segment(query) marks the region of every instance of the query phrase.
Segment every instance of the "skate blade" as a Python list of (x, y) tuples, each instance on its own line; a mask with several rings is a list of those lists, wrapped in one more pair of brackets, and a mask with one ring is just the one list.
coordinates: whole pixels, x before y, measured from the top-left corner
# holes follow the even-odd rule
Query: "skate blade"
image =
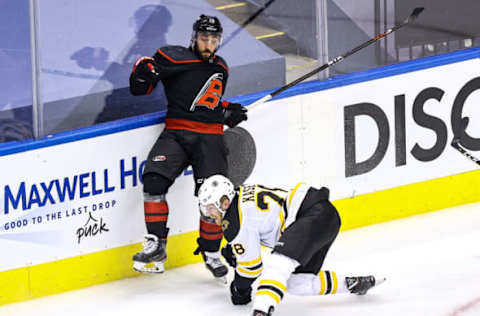
[(216, 277), (215, 279), (221, 283), (221, 284), (226, 285), (228, 282), (226, 275), (221, 277)]
[(152, 273), (159, 274), (164, 272), (164, 266), (163, 262), (155, 262), (149, 263), (139, 262), (135, 261), (133, 267), (134, 270), (141, 273)]
[(376, 278), (375, 281), (375, 286), (377, 286), (385, 282), (386, 280), (386, 278), (384, 277), (380, 277), (382, 278)]

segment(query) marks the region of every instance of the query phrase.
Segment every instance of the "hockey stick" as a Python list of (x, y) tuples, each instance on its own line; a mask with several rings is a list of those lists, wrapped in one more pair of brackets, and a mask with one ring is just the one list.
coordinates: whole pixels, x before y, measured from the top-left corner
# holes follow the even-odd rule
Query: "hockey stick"
[(221, 45), (217, 50), (217, 51), (221, 49), (223, 47), (230, 41), (244, 28), (249, 24), (257, 17), (275, 1), (276, 0), (269, 0), (266, 4), (251, 16), (241, 24), (239, 28), (234, 31)]
[[(451, 143), (451, 146), (461, 153), (463, 155), (478, 165), (480, 165), (480, 159), (477, 158), (472, 155), (465, 149), (460, 145), (460, 140), (459, 138), (455, 136)], [(469, 117), (464, 117), (462, 120), (462, 129), (465, 130), (467, 126), (469, 121)]]
[(401, 23), (389, 29), (385, 32), (377, 35), (369, 40), (351, 50), (346, 53), (335, 58), (323, 65), (302, 76), (288, 84), (280, 88), (256, 101), (248, 106), (249, 111), (250, 110), (267, 101), (271, 99), (275, 96), (290, 88), (294, 86), (315, 74), (326, 69), (335, 64), (366, 47), (372, 44), (382, 38), (396, 31), (406, 25), (413, 22), (419, 15), (424, 9), (423, 7), (416, 7), (412, 12), (410, 16)]

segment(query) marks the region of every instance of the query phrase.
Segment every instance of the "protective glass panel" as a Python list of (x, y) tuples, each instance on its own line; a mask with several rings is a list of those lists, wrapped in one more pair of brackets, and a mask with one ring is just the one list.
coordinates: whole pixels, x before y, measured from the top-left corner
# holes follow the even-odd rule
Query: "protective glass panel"
[(14, 1), (4, 0), (0, 0), (0, 7), (0, 91), (0, 143), (29, 139), (33, 137), (32, 126), (32, 82), (30, 40), (29, 5), (28, 0), (18, 0)]
[(458, 7), (456, 2), (444, 0), (369, 0), (361, 1), (339, 0), (308, 0), (296, 1), (274, 0), (212, 0), (196, 1), (194, 6), (190, 0), (162, 1), (141, 0), (135, 1), (96, 0), (74, 1), (43, 0), (37, 2), (40, 83), (44, 133), (48, 134), (163, 110), (168, 107), (162, 83), (147, 96), (132, 96), (129, 89), (129, 76), (135, 60), (142, 56), (152, 56), (158, 48), (168, 45), (190, 46), (192, 35), (192, 23), (202, 14), (218, 16), (223, 26), (223, 41), (216, 53), (225, 59), (229, 67), (229, 76), (224, 98), (278, 88), (358, 46), (403, 21), (417, 5), (427, 8), (416, 23), (409, 25), (361, 50), (322, 72), (312, 74), (307, 80), (324, 79), (338, 75), (467, 48), (478, 45), (476, 18), (473, 14), (480, 5), (473, 0), (464, 0), (465, 5)]

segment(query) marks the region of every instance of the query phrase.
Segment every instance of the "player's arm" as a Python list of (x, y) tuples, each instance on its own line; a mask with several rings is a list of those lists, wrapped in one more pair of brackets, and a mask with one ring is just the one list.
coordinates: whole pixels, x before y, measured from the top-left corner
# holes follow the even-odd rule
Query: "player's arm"
[(234, 127), (240, 123), (241, 122), (247, 120), (247, 108), (238, 103), (233, 103), (225, 100), (221, 102), (221, 105), (224, 109), (224, 124), (230, 127)]
[(187, 48), (166, 46), (159, 49), (156, 52), (152, 57), (141, 57), (134, 63), (131, 75), (130, 76), (130, 90), (133, 95), (141, 95), (150, 94), (159, 82), (179, 72), (191, 69), (193, 64), (188, 61), (188, 53)]
[(248, 304), (251, 300), (252, 284), (261, 273), (263, 269), (259, 236), (256, 232), (251, 231), (247, 234), (242, 234), (241, 238), (236, 238), (232, 241), (231, 245), (236, 258), (237, 264), (235, 270), (235, 276), (230, 286), (232, 303), (236, 305), (241, 305)]
[(132, 70), (129, 80), (130, 91), (132, 95), (141, 95), (150, 94), (156, 86), (160, 79), (156, 68), (156, 64), (153, 58), (149, 57), (140, 57), (134, 64)]

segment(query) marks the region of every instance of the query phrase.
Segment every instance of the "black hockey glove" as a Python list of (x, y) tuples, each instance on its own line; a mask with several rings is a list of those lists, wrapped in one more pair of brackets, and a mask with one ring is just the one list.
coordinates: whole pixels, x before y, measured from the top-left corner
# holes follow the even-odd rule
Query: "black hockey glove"
[(235, 305), (245, 305), (251, 302), (251, 294), (252, 290), (251, 286), (247, 288), (243, 289), (241, 288), (237, 288), (235, 284), (235, 281), (232, 281), (230, 286), (231, 296), (232, 303)]
[(230, 244), (228, 244), (221, 249), (221, 253), (222, 255), (230, 266), (234, 268), (237, 266), (237, 262), (236, 257), (232, 250), (232, 248)]
[(224, 112), (224, 124), (228, 125), (229, 127), (233, 127), (237, 126), (240, 122), (247, 120), (247, 114), (246, 114), (248, 110), (240, 104), (236, 103), (230, 103)]
[(159, 76), (155, 62), (154, 58), (146, 57), (140, 57), (135, 63), (133, 68), (133, 72), (137, 79), (144, 80), (149, 83), (153, 83), (156, 84), (159, 80)]

